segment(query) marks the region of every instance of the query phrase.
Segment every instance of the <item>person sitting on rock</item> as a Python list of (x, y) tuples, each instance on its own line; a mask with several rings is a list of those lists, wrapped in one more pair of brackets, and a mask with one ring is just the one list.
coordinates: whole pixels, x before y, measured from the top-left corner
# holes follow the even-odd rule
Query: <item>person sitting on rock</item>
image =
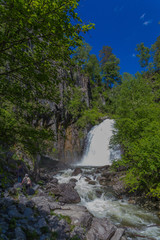
[(22, 185), (24, 185), (27, 191), (28, 190), (29, 190), (32, 185), (31, 180), (28, 175), (29, 174), (25, 174), (25, 177), (23, 178)]

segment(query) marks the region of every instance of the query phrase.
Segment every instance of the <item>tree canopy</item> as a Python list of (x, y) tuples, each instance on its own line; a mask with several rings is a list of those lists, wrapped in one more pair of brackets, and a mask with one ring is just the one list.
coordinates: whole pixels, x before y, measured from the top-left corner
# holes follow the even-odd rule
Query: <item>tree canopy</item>
[[(37, 148), (42, 149), (41, 143), (46, 139), (53, 138), (53, 133), (47, 131), (47, 126), (36, 124), (41, 120), (43, 115), (48, 113), (50, 109), (44, 103), (44, 99), (53, 101), (58, 104), (59, 100), (58, 85), (61, 80), (58, 77), (61, 68), (67, 68), (71, 61), (70, 57), (75, 47), (82, 45), (82, 37), (81, 35), (93, 27), (93, 24), (84, 25), (75, 10), (78, 5), (78, 0), (33, 0), (29, 1), (23, 0), (0, 0), (0, 52), (0, 97), (1, 95), (0, 110), (1, 115), (0, 119), (1, 135), (0, 141), (11, 144), (19, 142), (30, 151), (36, 151)], [(38, 140), (41, 145), (37, 144)]]

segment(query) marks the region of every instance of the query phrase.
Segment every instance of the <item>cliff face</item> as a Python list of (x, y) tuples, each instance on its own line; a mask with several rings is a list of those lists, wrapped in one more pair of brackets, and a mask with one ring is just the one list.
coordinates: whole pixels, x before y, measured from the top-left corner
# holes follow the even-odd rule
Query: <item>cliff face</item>
[(52, 114), (46, 117), (46, 122), (49, 127), (54, 131), (55, 136), (53, 142), (53, 147), (52, 151), (48, 154), (53, 158), (63, 161), (67, 163), (71, 163), (75, 162), (79, 160), (82, 154), (84, 145), (84, 140), (87, 134), (87, 127), (81, 134), (81, 139), (79, 135), (79, 130), (75, 124), (73, 123), (70, 115), (65, 108), (64, 93), (67, 88), (67, 83), (66, 79), (71, 79), (75, 83), (75, 87), (79, 87), (83, 93), (83, 103), (84, 101), (89, 108), (90, 102), (90, 89), (89, 80), (87, 76), (83, 76), (78, 69), (73, 71), (68, 72), (62, 71), (59, 76), (64, 79), (59, 85), (60, 96), (61, 100), (59, 104), (51, 102), (44, 103), (50, 106), (50, 109)]

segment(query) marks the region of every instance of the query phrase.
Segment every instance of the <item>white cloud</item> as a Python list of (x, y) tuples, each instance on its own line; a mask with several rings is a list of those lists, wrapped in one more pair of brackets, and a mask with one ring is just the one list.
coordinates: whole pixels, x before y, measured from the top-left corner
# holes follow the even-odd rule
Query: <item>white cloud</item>
[(144, 19), (144, 18), (146, 14), (147, 13), (143, 13), (140, 17), (140, 19)]
[(152, 20), (148, 20), (148, 21), (143, 22), (143, 25), (147, 26), (152, 23)]
[(136, 57), (136, 56), (133, 52), (132, 57)]

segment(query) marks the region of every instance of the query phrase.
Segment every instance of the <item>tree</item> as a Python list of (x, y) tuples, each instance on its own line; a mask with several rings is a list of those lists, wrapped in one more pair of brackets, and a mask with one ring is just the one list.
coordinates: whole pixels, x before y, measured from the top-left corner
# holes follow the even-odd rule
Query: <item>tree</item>
[(91, 80), (95, 83), (100, 86), (101, 84), (102, 79), (101, 78), (101, 70), (99, 62), (96, 56), (96, 55), (93, 54), (89, 56), (89, 59), (86, 65), (86, 70)]
[(100, 54), (99, 55), (101, 59), (101, 61), (100, 61), (103, 74), (103, 80), (105, 81), (107, 88), (112, 88), (114, 84), (119, 84), (121, 83), (121, 79), (120, 72), (119, 74), (120, 69), (119, 65), (120, 61), (112, 52), (112, 48), (108, 46), (103, 46), (102, 50), (100, 50)]
[(137, 44), (136, 52), (137, 50), (138, 54), (135, 56), (139, 57), (139, 62), (141, 67), (145, 67), (148, 66), (148, 62), (151, 56), (150, 54), (150, 50), (149, 48), (144, 46), (144, 43), (139, 43), (141, 44)]
[(105, 63), (109, 60), (110, 56), (114, 53), (112, 53), (112, 48), (108, 46), (103, 46), (102, 50), (99, 51), (99, 56), (101, 60), (100, 59), (100, 63), (102, 66), (103, 67)]
[(156, 41), (152, 46), (152, 51), (153, 55), (154, 65), (156, 70), (160, 70), (160, 36), (159, 36)]
[(159, 191), (159, 187), (160, 156), (159, 152), (160, 144), (160, 133), (159, 129), (160, 129), (159, 119), (160, 111), (159, 104), (154, 101), (154, 94), (152, 90), (152, 87), (146, 79), (139, 73), (134, 77), (125, 73), (121, 86), (115, 88), (116, 96), (114, 94), (112, 101), (114, 103), (116, 116), (116, 124), (115, 126), (118, 130), (115, 136), (115, 141), (117, 141), (121, 144), (124, 153), (121, 160), (120, 160), (119, 164), (127, 167), (127, 172), (125, 180), (127, 185), (130, 187), (131, 191), (143, 191), (148, 194), (148, 193), (154, 196), (160, 197)]
[(74, 52), (73, 57), (74, 62), (79, 65), (82, 69), (85, 69), (90, 56), (89, 54), (92, 48), (88, 43), (84, 42), (83, 42), (81, 46), (77, 47)]
[(29, 151), (33, 153), (43, 150), (42, 146), (46, 145), (46, 140), (53, 138), (51, 131), (47, 131), (47, 124), (39, 124), (43, 116), (51, 110), (44, 103), (44, 99), (58, 103), (59, 99), (58, 90), (58, 84), (62, 79), (57, 77), (62, 68), (67, 68), (70, 63), (70, 56), (76, 46), (80, 46), (82, 42), (81, 34), (93, 27), (93, 24), (83, 25), (81, 20), (75, 11), (79, 1), (73, 0), (59, 0), (55, 1), (49, 0), (33, 0), (29, 1), (21, 0), (0, 0), (0, 53), (0, 94), (1, 98), (0, 105), (0, 113), (1, 111), (0, 124), (1, 130), (0, 141), (13, 145), (19, 141)]
[(106, 84), (107, 88), (112, 88), (114, 84), (118, 84), (118, 86), (121, 82), (120, 69), (119, 65), (120, 61), (113, 53), (108, 59), (103, 66), (103, 72), (104, 80)]

